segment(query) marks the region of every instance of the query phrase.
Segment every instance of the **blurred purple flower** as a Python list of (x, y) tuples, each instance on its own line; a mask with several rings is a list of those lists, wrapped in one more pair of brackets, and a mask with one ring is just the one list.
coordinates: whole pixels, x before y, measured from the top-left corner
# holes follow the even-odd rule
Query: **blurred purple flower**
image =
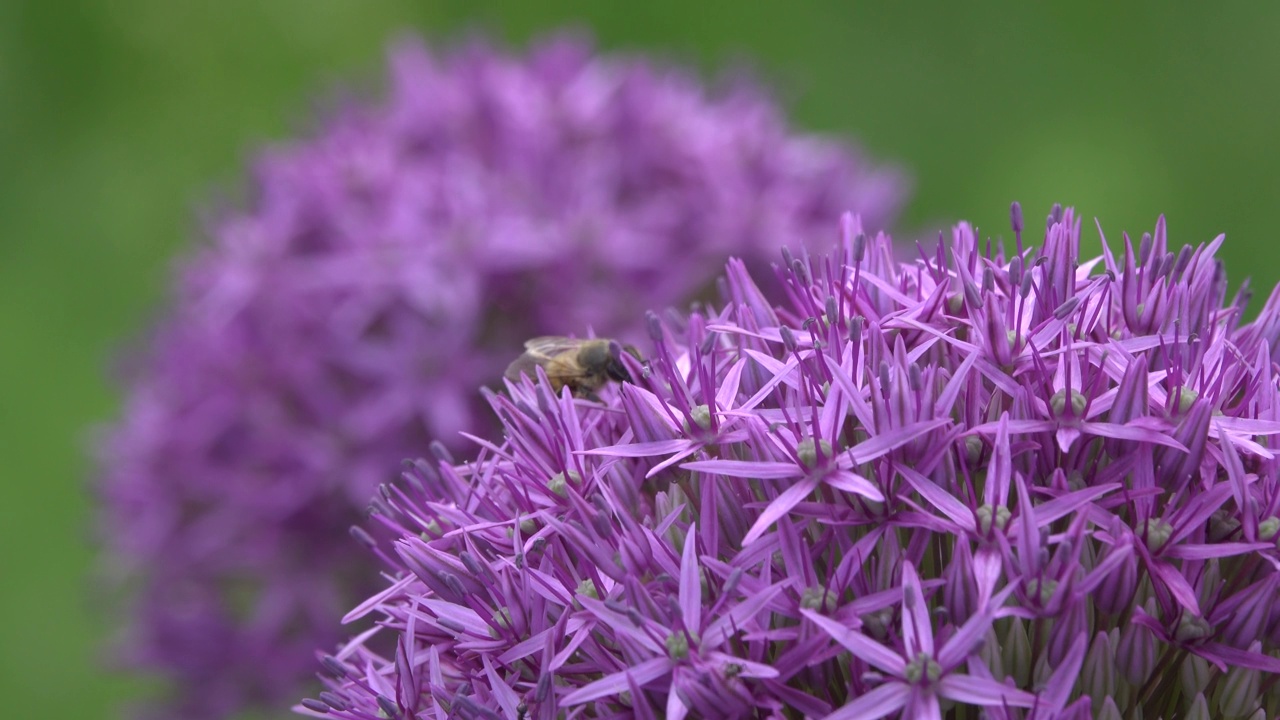
[(605, 388), (599, 404), (551, 394), (543, 378), (508, 384), (507, 394), (485, 393), (503, 426), (502, 441), (481, 440), (474, 462), (420, 461), (377, 495), (371, 531), (358, 533), (397, 571), (387, 587), (348, 614), (347, 621), (376, 616), (379, 625), (322, 660), (327, 690), (296, 708), (312, 715), (352, 720), (373, 718), (750, 717), (1071, 719), (1148, 717), (1275, 717), (1280, 707), (1280, 551), (1280, 389), (1275, 350), (1280, 339), (1280, 288), (1255, 322), (1242, 325), (1243, 295), (1226, 304), (1226, 278), (1216, 253), (1223, 240), (1170, 251), (1163, 221), (1135, 247), (1082, 262), (1074, 212), (1054, 207), (1040, 248), (1023, 247), (1021, 211), (1015, 206), (1013, 248), (981, 242), (967, 223), (912, 263), (895, 262), (888, 236), (868, 237), (850, 216), (833, 257), (783, 254), (780, 305), (767, 302), (740, 261), (730, 262), (721, 308), (650, 321), (650, 342), (632, 371), (638, 382)]
[(756, 90), (740, 83), (713, 97), (691, 75), (634, 58), (595, 56), (587, 43), (559, 38), (515, 58), (478, 45), (438, 57), (411, 41), (393, 49), (386, 101), (345, 106), (312, 139), (266, 151), (257, 164), (245, 209), (225, 212), (212, 225), (208, 243), (184, 263), (173, 301), (130, 379), (124, 414), (101, 444), (105, 536), (135, 599), (126, 660), (172, 681), (165, 717), (218, 718), (246, 708), (288, 705), (310, 679), (311, 649), (330, 641), (340, 610), (369, 589), (361, 550), (345, 536), (378, 483), (396, 477), (400, 462), (434, 436), (462, 448), (460, 432), (487, 430), (477, 386), (495, 381), (526, 339), (548, 333), (634, 334), (640, 311), (693, 300), (731, 252), (759, 261), (780, 243), (802, 243), (828, 236), (841, 208), (857, 207), (878, 225), (891, 221), (905, 192), (899, 174), (872, 168), (848, 147), (792, 133), (774, 106)]

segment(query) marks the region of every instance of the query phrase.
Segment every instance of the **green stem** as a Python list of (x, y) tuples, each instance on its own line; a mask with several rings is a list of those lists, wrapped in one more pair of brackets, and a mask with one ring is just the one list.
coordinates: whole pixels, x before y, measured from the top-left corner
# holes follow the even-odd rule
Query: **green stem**
[[(1167, 649), (1162, 652), (1161, 658), (1152, 674), (1136, 695), (1134, 704), (1142, 706), (1144, 713), (1144, 717), (1159, 717), (1158, 707), (1147, 707), (1154, 698), (1162, 697), (1163, 693), (1156, 692), (1160, 689), (1164, 689), (1177, 677), (1176, 664), (1186, 656), (1186, 649), (1181, 649), (1171, 654)], [(1175, 667), (1174, 671), (1169, 671), (1170, 666)]]

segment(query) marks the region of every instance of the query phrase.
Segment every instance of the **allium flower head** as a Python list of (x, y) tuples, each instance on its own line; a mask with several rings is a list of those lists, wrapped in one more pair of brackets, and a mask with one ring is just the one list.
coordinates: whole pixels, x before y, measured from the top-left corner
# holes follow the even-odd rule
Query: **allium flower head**
[(377, 484), (397, 476), (400, 462), (433, 436), (461, 448), (459, 430), (481, 431), (488, 416), (476, 387), (497, 381), (526, 338), (551, 333), (644, 334), (636, 309), (683, 304), (698, 295), (731, 252), (760, 260), (778, 244), (826, 237), (841, 208), (852, 204), (881, 224), (893, 217), (904, 190), (897, 173), (872, 170), (849, 148), (791, 133), (773, 104), (742, 83), (717, 96), (680, 71), (628, 58), (597, 58), (583, 42), (558, 38), (516, 58), (479, 45), (438, 56), (411, 42), (394, 47), (386, 99), (378, 104), (347, 104), (310, 139), (269, 150), (257, 162), (245, 207), (223, 213), (211, 225), (208, 243), (184, 263), (173, 302), (134, 373), (124, 414), (102, 445), (106, 535), (138, 588), (129, 659), (174, 681), (177, 702), (166, 717), (215, 718), (247, 706), (286, 706), (310, 677), (311, 649), (326, 640), (361, 569), (363, 552), (345, 536)]
[(1077, 718), (1274, 717), (1280, 708), (1279, 520), (1280, 389), (1273, 349), (1280, 338), (1280, 290), (1255, 322), (1242, 324), (1243, 295), (1226, 303), (1227, 281), (1216, 253), (1223, 240), (1171, 250), (1163, 220), (1136, 245), (1082, 261), (1075, 213), (1055, 206), (1038, 246), (1024, 245), (1021, 211), (1015, 206), (1013, 240), (993, 245), (966, 223), (911, 262), (897, 262), (886, 235), (868, 236), (850, 215), (834, 254), (783, 253), (780, 298), (766, 299), (740, 261), (729, 263), (721, 306), (681, 317), (649, 316), (650, 338), (632, 383), (605, 389), (599, 403), (552, 394), (543, 376), (486, 395), (504, 430), (502, 440), (481, 440), (477, 459), (459, 464), (442, 455), (410, 465), (402, 482), (381, 488), (367, 540), (395, 570), (387, 587), (347, 615), (378, 618), (378, 627), (323, 658), (326, 691), (298, 706), (304, 713), (335, 718), (840, 718)]

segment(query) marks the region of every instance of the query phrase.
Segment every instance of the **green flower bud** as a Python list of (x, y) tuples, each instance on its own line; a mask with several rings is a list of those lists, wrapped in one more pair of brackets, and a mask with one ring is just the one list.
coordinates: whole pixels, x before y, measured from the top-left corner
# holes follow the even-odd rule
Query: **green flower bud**
[(1153, 553), (1158, 552), (1168, 541), (1172, 537), (1173, 529), (1171, 524), (1161, 518), (1151, 518), (1146, 521), (1139, 535), (1145, 538), (1148, 549)]
[(1096, 715), (1101, 712), (1103, 698), (1115, 695), (1117, 689), (1115, 668), (1113, 662), (1114, 653), (1105, 633), (1098, 632), (1091, 643), (1081, 671), (1081, 686), (1084, 694), (1092, 697), (1092, 712)]
[(580, 485), (582, 480), (581, 475), (575, 471), (570, 470), (567, 479), (565, 473), (561, 472), (554, 475), (549, 479), (547, 485), (549, 490), (558, 496), (563, 497), (567, 496), (567, 489), (570, 482), (575, 486)]
[[(1232, 667), (1228, 672), (1224, 681), (1218, 683), (1215, 699), (1221, 718), (1246, 718), (1258, 709), (1260, 697), (1259, 691), (1260, 677), (1259, 671), (1240, 667)], [(1257, 653), (1261, 653), (1261, 645), (1255, 641), (1250, 650)]]
[(491, 618), (495, 627), (489, 627), (491, 637), (498, 638), (500, 634), (499, 630), (510, 630), (512, 626), (512, 617), (509, 608), (505, 607), (501, 607), (492, 614)]
[(928, 681), (924, 684), (931, 684), (936, 682), (940, 679), (942, 672), (940, 665), (927, 653), (921, 653), (904, 667), (904, 678), (911, 684), (921, 684), (922, 680)]
[(669, 657), (675, 660), (682, 660), (688, 657), (689, 649), (689, 643), (687, 635), (683, 632), (676, 632), (667, 636), (665, 643)]
[(1204, 697), (1203, 693), (1197, 693), (1193, 700), (1186, 716), (1187, 720), (1214, 720), (1209, 711), (1209, 706)]
[(1258, 537), (1263, 541), (1270, 541), (1280, 533), (1280, 517), (1272, 516), (1260, 522), (1258, 529)]
[(860, 617), (862, 624), (862, 631), (869, 636), (877, 640), (884, 641), (888, 636), (888, 631), (891, 626), (892, 620), (892, 613), (887, 609), (879, 611), (865, 614)]
[(1230, 511), (1221, 509), (1214, 512), (1210, 517), (1208, 535), (1210, 542), (1221, 542), (1233, 534), (1239, 529), (1241, 524)]
[(1101, 709), (1094, 713), (1095, 720), (1127, 720), (1120, 712), (1118, 707), (1112, 697), (1109, 696), (1102, 699)]
[(1178, 398), (1178, 409), (1180, 414), (1188, 412), (1192, 405), (1198, 398), (1198, 393), (1189, 387), (1183, 386), (1180, 390)]
[(1022, 619), (1014, 616), (1011, 621), (1002, 644), (1002, 659), (1004, 667), (1013, 675), (1017, 687), (1028, 687), (1031, 679), (1032, 665), (1032, 653), (1031, 644)]
[(796, 452), (800, 462), (806, 469), (813, 469), (818, 464), (818, 450), (820, 447), (823, 459), (830, 459), (833, 454), (833, 449), (829, 441), (822, 439), (816, 444), (813, 438), (805, 438), (798, 443)]
[(1072, 389), (1069, 390), (1064, 388), (1053, 395), (1050, 400), (1050, 404), (1055, 416), (1063, 415), (1066, 408), (1068, 393), (1070, 394), (1070, 399), (1072, 414), (1076, 417), (1082, 417), (1087, 403), (1087, 399), (1083, 394)]
[(971, 435), (964, 438), (965, 456), (969, 466), (977, 466), (981, 460), (984, 449), (984, 443), (980, 436), (975, 435)]
[(1120, 631), (1120, 636), (1115, 660), (1120, 673), (1129, 684), (1135, 687), (1140, 687), (1146, 683), (1154, 669), (1157, 657), (1156, 648), (1156, 639), (1147, 627), (1131, 622), (1124, 624)]
[(1202, 692), (1209, 684), (1211, 677), (1211, 670), (1207, 661), (1196, 655), (1188, 655), (1179, 668), (1182, 693), (1187, 697), (1192, 697)]
[(711, 414), (708, 405), (701, 404), (694, 407), (690, 410), (690, 417), (696, 426), (704, 430), (710, 429), (711, 425)]
[(979, 657), (986, 665), (994, 678), (1003, 679), (1006, 675), (1003, 665), (1000, 644), (994, 628), (988, 628), (984, 641), (978, 650)]
[(983, 504), (975, 512), (980, 534), (985, 535), (989, 534), (993, 525), (999, 530), (1004, 531), (1011, 516), (1011, 512), (1007, 507), (1001, 506), (993, 508), (990, 504)]
[(836, 609), (838, 600), (837, 594), (829, 588), (809, 587), (803, 591), (800, 601), (800, 607), (817, 611), (823, 614), (829, 614)]
[(1048, 605), (1052, 599), (1058, 586), (1058, 581), (1048, 578), (1043, 579), (1033, 578), (1027, 582), (1027, 594), (1032, 598), (1036, 600), (1041, 607)]
[(1180, 619), (1175, 634), (1175, 639), (1179, 642), (1188, 642), (1205, 638), (1212, 634), (1212, 626), (1203, 618), (1190, 615), (1184, 612)]

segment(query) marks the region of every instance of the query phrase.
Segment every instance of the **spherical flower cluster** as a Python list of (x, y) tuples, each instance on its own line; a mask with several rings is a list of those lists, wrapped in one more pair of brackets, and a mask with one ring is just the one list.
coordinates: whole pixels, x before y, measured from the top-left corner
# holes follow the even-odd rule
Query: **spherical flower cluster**
[(438, 57), (413, 42), (393, 49), (387, 99), (380, 104), (349, 104), (336, 112), (312, 139), (271, 150), (258, 162), (247, 205), (216, 218), (207, 245), (185, 263), (172, 305), (130, 381), (126, 410), (102, 446), (105, 534), (136, 588), (135, 622), (127, 647), (131, 660), (174, 680), (178, 697), (165, 716), (217, 718), (246, 706), (290, 703), (311, 678), (311, 649), (328, 638), (342, 609), (372, 586), (356, 582), (364, 554), (346, 535), (378, 483), (396, 477), (401, 461), (433, 436), (456, 444), (461, 430), (484, 431), (479, 385), (494, 382), (530, 336), (591, 327), (601, 333), (643, 332), (636, 309), (687, 303), (733, 252), (760, 259), (778, 243), (825, 237), (846, 204), (861, 208), (879, 225), (892, 219), (904, 189), (897, 173), (871, 169), (852, 149), (792, 133), (769, 100), (743, 84), (715, 97), (682, 72), (623, 57), (600, 58), (574, 39), (557, 39), (515, 58), (478, 45)]
[[(1254, 323), (1242, 323), (1243, 296), (1225, 305), (1227, 282), (1216, 253), (1223, 240), (1171, 250), (1163, 223), (1121, 253), (1080, 261), (1079, 223), (1072, 211), (1054, 207), (1040, 248), (1023, 247), (1021, 210), (1013, 206), (1013, 247), (993, 247), (966, 224), (912, 262), (895, 261), (889, 237), (866, 235), (850, 216), (833, 256), (783, 253), (780, 305), (766, 300), (740, 262), (730, 262), (721, 307), (665, 320), (651, 315), (644, 367), (624, 356), (637, 382), (605, 389), (598, 402), (550, 392), (544, 375), (487, 396), (505, 431), (472, 461), (455, 463), (442, 448), (380, 492), (368, 540), (397, 569), (388, 586), (347, 617), (376, 616), (379, 625), (323, 659), (325, 691), (297, 708), (312, 715), (350, 720), (378, 718), (882, 718), (1266, 718), (1280, 711), (1280, 552), (1280, 401), (1275, 350), (1280, 334), (1280, 291)], [(399, 535), (390, 552), (374, 535)]]

